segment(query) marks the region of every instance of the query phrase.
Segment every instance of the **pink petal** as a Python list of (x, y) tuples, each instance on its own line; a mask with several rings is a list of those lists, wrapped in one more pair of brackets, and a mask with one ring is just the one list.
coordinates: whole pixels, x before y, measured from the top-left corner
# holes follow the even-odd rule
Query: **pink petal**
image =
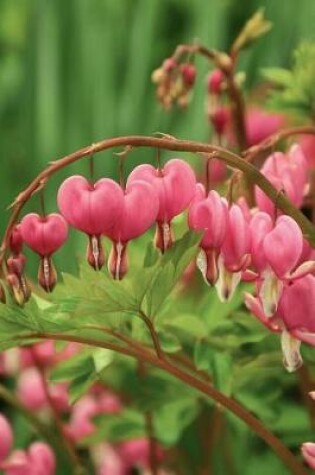
[(11, 450), (13, 443), (13, 435), (11, 427), (9, 422), (5, 416), (1, 414), (0, 415), (0, 462), (4, 460), (8, 455)]
[(269, 264), (279, 278), (283, 278), (287, 274), (292, 271), (298, 262), (303, 248), (303, 238), (301, 230), (295, 221), (288, 216), (282, 216), (277, 219), (275, 228), (265, 237), (263, 244), (263, 250)]

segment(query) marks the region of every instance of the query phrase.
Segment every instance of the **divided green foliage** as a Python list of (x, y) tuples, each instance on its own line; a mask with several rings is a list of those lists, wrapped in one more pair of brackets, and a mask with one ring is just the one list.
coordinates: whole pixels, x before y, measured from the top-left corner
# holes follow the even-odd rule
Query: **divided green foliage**
[(279, 68), (269, 68), (262, 71), (264, 77), (276, 85), (279, 88), (271, 93), (269, 101), (270, 106), (280, 111), (287, 110), (303, 117), (310, 118), (315, 118), (315, 93), (314, 88), (315, 66), (315, 43), (303, 42), (294, 52), (292, 69), (290, 70)]

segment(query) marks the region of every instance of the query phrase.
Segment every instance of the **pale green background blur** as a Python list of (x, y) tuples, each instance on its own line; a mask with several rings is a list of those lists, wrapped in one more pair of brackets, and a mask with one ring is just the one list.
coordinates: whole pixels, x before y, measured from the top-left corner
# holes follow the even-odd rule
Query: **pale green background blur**
[[(247, 88), (259, 78), (259, 68), (268, 65), (289, 65), (293, 48), (303, 39), (314, 39), (315, 0), (260, 1), (256, 0), (33, 0), (0, 0), (0, 147), (1, 161), (0, 184), (1, 206), (0, 231), (2, 235), (8, 216), (5, 209), (15, 196), (48, 162), (83, 146), (107, 137), (126, 134), (149, 134), (160, 131), (187, 138), (204, 140), (208, 139), (208, 126), (204, 118), (204, 77), (207, 71), (207, 63), (202, 59), (198, 59), (198, 82), (191, 106), (183, 113), (177, 110), (165, 113), (155, 101), (154, 88), (150, 80), (151, 71), (181, 42), (192, 42), (195, 38), (212, 47), (227, 48), (247, 18), (260, 6), (266, 6), (266, 15), (274, 24), (273, 30), (242, 56), (241, 67), (247, 70)], [(56, 188), (62, 178), (73, 173), (88, 173), (87, 164), (82, 163), (60, 174), (49, 185), (46, 192), (47, 211), (55, 210)], [(96, 175), (115, 175), (114, 158), (108, 151), (96, 158)], [(57, 258), (59, 262), (65, 258), (72, 261), (79, 237), (73, 233), (71, 240)], [(132, 160), (152, 160), (154, 151), (134, 152)], [(34, 198), (29, 209), (39, 210), (38, 198)]]

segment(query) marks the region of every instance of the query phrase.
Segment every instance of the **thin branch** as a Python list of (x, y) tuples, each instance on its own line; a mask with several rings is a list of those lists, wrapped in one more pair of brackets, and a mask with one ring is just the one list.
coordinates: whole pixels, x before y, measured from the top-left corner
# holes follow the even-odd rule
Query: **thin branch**
[(78, 342), (92, 346), (110, 349), (126, 355), (134, 357), (154, 366), (164, 370), (182, 382), (206, 395), (242, 420), (246, 424), (273, 449), (278, 456), (291, 471), (293, 475), (308, 475), (303, 466), (298, 460), (276, 436), (260, 421), (237, 402), (219, 391), (208, 383), (199, 379), (195, 375), (187, 373), (165, 359), (158, 358), (156, 355), (124, 348), (111, 343), (106, 343), (93, 339), (64, 334), (54, 333), (50, 334), (40, 333), (30, 333), (26, 338), (36, 338)]
[(139, 314), (141, 318), (146, 325), (150, 333), (155, 350), (157, 355), (159, 359), (165, 359), (165, 357), (159, 341), (159, 339), (152, 322), (143, 311), (140, 310)]
[(294, 135), (304, 135), (302, 134), (311, 135), (315, 134), (315, 126), (300, 126), (298, 127), (293, 127), (284, 129), (276, 133), (271, 135), (264, 140), (258, 144), (253, 146), (246, 150), (242, 154), (247, 162), (252, 162), (261, 152), (265, 152), (272, 149), (278, 142)]

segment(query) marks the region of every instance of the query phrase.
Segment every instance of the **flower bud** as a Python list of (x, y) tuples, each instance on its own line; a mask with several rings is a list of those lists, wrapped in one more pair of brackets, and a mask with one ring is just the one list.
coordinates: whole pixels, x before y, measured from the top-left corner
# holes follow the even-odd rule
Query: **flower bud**
[(11, 252), (15, 255), (19, 254), (22, 252), (23, 244), (23, 239), (21, 233), (20, 226), (19, 224), (15, 226), (14, 225), (9, 241), (9, 248)]
[(183, 81), (184, 84), (186, 88), (190, 89), (194, 85), (196, 77), (196, 67), (191, 63), (186, 63), (181, 65), (180, 69)]
[(224, 74), (220, 69), (216, 69), (210, 73), (207, 80), (208, 92), (213, 94), (218, 95), (222, 92), (222, 88), (224, 80)]

